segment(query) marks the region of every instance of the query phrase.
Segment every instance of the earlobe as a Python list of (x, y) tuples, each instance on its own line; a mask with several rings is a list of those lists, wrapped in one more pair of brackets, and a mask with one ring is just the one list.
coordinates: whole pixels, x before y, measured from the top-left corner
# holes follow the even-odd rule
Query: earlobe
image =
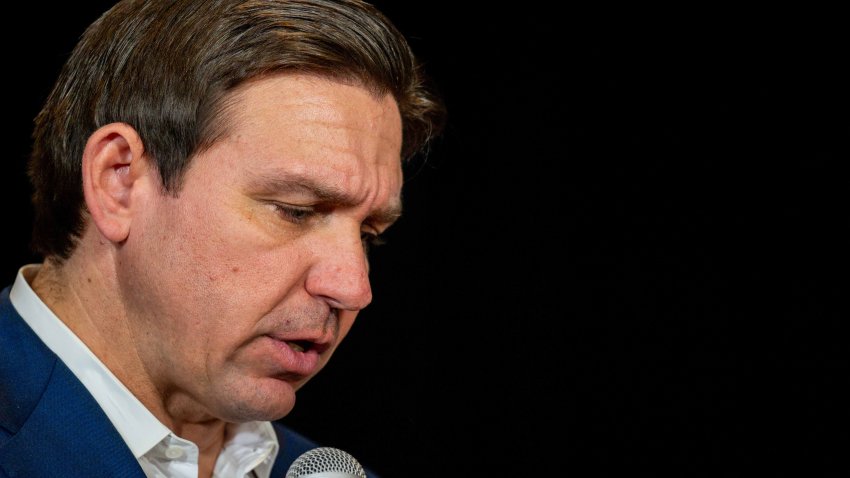
[(116, 243), (124, 241), (129, 234), (132, 217), (134, 192), (140, 189), (139, 180), (146, 176), (147, 165), (142, 141), (135, 129), (124, 123), (111, 123), (100, 128), (89, 137), (82, 157), (82, 179), (85, 202), (94, 225), (107, 240)]

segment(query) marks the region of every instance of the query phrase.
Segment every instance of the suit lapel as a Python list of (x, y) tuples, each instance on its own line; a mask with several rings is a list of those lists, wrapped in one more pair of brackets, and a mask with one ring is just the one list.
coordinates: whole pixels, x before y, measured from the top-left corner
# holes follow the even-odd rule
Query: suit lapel
[(0, 351), (0, 360), (11, 366), (0, 369), (0, 403), (14, 404), (14, 411), (1, 415), (10, 436), (4, 441), (0, 438), (0, 469), (11, 477), (95, 477), (99, 476), (144, 478), (144, 474), (130, 450), (92, 396), (66, 366), (49, 350), (23, 321), (10, 304), (7, 289), (0, 298), (0, 345), (11, 345)]

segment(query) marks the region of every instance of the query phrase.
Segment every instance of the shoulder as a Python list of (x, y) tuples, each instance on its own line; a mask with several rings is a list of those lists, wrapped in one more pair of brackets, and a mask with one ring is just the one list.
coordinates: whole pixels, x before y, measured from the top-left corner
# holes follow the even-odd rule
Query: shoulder
[(0, 392), (0, 426), (10, 434), (14, 434), (27, 418), (41, 398), (49, 382), (57, 358), (40, 340), (19, 315), (9, 300), (9, 287), (0, 291)]
[(272, 422), (273, 427), (278, 439), (280, 446), (280, 450), (271, 474), (272, 477), (284, 476), (291, 465), (299, 456), (309, 450), (319, 446), (317, 443), (301, 434), (277, 422)]
[(320, 446), (319, 444), (296, 431), (277, 422), (272, 422), (273, 426), (280, 442), (281, 450), (280, 455), (286, 455), (291, 456), (290, 463), (303, 453), (309, 450)]

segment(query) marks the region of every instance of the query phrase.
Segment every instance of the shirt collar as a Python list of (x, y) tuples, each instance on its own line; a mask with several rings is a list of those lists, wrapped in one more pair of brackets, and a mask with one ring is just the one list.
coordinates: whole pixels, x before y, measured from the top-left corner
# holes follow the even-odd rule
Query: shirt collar
[(279, 442), (270, 422), (249, 422), (240, 424), (231, 425), (232, 436), (228, 440), (222, 453), (226, 460), (219, 459), (216, 464), (215, 475), (224, 477), (233, 476), (245, 476), (252, 470), (256, 472), (256, 476), (261, 478), (269, 476), (279, 449)]

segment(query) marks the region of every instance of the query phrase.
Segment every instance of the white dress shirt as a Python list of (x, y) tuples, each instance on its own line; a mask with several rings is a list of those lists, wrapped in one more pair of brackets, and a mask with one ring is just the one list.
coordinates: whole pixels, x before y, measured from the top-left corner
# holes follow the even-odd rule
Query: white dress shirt
[[(10, 300), (17, 311), (40, 338), (65, 364), (93, 396), (126, 443), (149, 478), (197, 478), (199, 451), (195, 444), (176, 435), (158, 420), (58, 317), (37, 296), (27, 282), (34, 277), (40, 265), (32, 264), (20, 268), (10, 293)], [(213, 478), (268, 478), (279, 449), (277, 438), (270, 421), (228, 425), (228, 440), (216, 461)]]

